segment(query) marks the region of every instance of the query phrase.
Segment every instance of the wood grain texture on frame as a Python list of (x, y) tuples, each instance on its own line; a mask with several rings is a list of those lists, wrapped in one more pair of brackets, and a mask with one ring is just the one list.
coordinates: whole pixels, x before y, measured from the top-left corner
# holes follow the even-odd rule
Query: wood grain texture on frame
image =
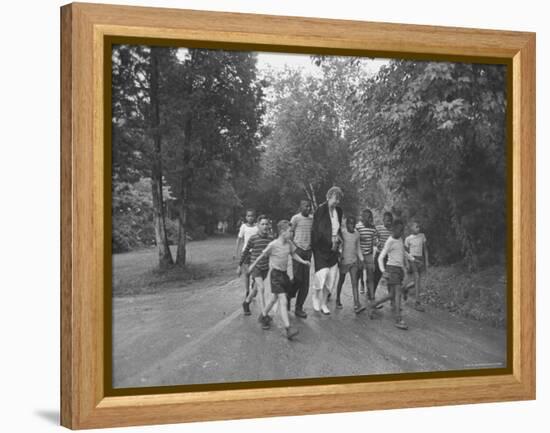
[[(531, 33), (285, 17), (87, 4), (71, 4), (61, 8), (61, 385), (61, 424), (73, 429), (283, 415), (290, 415), (528, 399), (535, 398), (535, 36)], [(105, 36), (144, 37), (160, 40), (226, 43), (256, 49), (302, 52), (358, 53), (410, 58), (488, 60), (510, 62), (512, 73), (512, 121), (509, 127), (512, 137), (512, 241), (512, 284), (513, 302), (511, 306), (513, 353), (512, 373), (507, 375), (422, 379), (363, 383), (229, 390), (118, 397), (106, 397), (103, 383), (104, 290), (105, 194), (104, 185), (105, 169), (103, 107), (103, 67)]]

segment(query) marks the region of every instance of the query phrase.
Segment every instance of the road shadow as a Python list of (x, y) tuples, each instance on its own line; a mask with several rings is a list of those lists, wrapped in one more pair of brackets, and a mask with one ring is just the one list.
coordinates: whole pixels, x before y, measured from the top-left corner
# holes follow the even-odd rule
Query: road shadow
[(60, 419), (60, 415), (58, 410), (46, 409), (35, 410), (35, 415), (43, 419), (51, 424), (58, 425), (60, 424), (59, 417)]

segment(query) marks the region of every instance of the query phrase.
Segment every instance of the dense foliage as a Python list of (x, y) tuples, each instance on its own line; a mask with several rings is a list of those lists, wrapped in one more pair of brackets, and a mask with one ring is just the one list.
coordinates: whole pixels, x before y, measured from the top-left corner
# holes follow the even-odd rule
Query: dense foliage
[(503, 66), (473, 64), (393, 61), (367, 83), (368, 91), (355, 101), (358, 107), (353, 133), (354, 149), (353, 165), (355, 177), (366, 190), (374, 186), (382, 189), (381, 200), (373, 205), (387, 208), (407, 219), (413, 218), (419, 221), (427, 234), (436, 262), (450, 263), (464, 258), (471, 268), (502, 259), (505, 250), (506, 206), (506, 75)]
[(367, 206), (379, 217), (386, 209), (408, 221), (417, 219), (428, 237), (434, 263), (464, 262), (471, 268), (504, 260), (506, 219), (506, 67), (498, 65), (391, 60), (373, 74), (367, 59), (316, 56), (311, 58), (317, 72), (311, 75), (294, 69), (258, 71), (255, 54), (216, 50), (182, 49), (117, 46), (113, 53), (113, 250), (123, 251), (154, 243), (177, 244), (176, 263), (185, 264), (185, 240), (212, 234), (219, 220), (228, 222), (233, 231), (245, 208), (252, 207), (276, 220), (292, 216), (301, 199), (308, 198), (316, 207), (323, 202), (326, 189), (338, 184), (345, 192), (344, 211), (356, 215)]
[[(252, 53), (192, 49), (152, 48), (137, 46), (117, 46), (113, 54), (113, 197), (119, 195), (132, 203), (122, 207), (113, 206), (113, 250), (126, 250), (138, 245), (146, 245), (151, 239), (135, 230), (133, 238), (125, 227), (129, 228), (136, 225), (135, 209), (146, 209), (141, 202), (140, 188), (147, 179), (151, 179), (152, 200), (150, 204), (151, 213), (143, 212), (154, 222), (156, 243), (177, 243), (176, 264), (185, 264), (185, 246), (187, 238), (200, 236), (198, 228), (205, 234), (220, 220), (229, 218), (241, 204), (233, 186), (233, 180), (252, 167), (259, 157), (260, 121), (263, 112), (262, 83), (256, 77), (256, 56)], [(171, 228), (176, 222), (177, 228), (175, 239)], [(166, 246), (158, 245), (169, 255)], [(172, 260), (170, 256), (165, 263), (170, 264)], [(155, 191), (160, 199), (155, 201)]]

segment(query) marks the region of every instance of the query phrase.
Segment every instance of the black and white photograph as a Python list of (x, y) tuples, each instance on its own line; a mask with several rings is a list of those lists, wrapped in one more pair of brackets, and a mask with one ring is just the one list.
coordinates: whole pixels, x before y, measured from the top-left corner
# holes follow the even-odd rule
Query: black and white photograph
[(498, 64), (243, 51), (126, 44), (112, 46), (111, 73), (111, 125), (112, 389), (346, 377), (501, 369), (507, 368), (508, 284), (508, 208), (507, 65)]

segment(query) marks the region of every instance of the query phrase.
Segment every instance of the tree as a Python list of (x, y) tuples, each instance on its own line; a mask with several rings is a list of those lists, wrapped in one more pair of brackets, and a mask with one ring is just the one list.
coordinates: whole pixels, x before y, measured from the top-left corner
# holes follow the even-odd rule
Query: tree
[(173, 264), (173, 259), (169, 247), (165, 219), (165, 212), (163, 196), (163, 177), (162, 154), (162, 134), (160, 120), (160, 104), (161, 106), (159, 91), (160, 83), (159, 58), (161, 55), (159, 47), (151, 47), (150, 52), (151, 71), (150, 88), (150, 92), (151, 128), (154, 144), (151, 161), (152, 196), (153, 202), (153, 221), (157, 246), (159, 255), (159, 265), (162, 269)]
[(421, 221), (433, 243), (434, 258), (442, 262), (449, 262), (464, 258), (472, 270), (481, 263), (497, 259), (495, 252), (504, 251), (505, 214), (506, 108), (506, 76), (504, 67), (496, 65), (433, 62), (393, 61), (367, 83), (368, 91), (358, 100), (353, 133), (354, 150), (353, 165), (354, 177), (364, 188), (375, 181), (391, 200), (394, 211)]
[[(171, 52), (170, 57), (171, 61), (166, 70), (167, 81), (163, 98), (163, 120), (169, 144), (166, 155), (167, 165), (167, 179), (175, 195), (179, 226), (178, 245), (176, 263), (182, 266), (186, 264), (186, 246), (190, 217), (190, 212), (210, 215), (213, 204), (209, 198), (220, 196), (215, 192), (220, 189), (231, 190), (231, 179), (247, 169), (258, 155), (259, 132), (262, 110), (262, 85), (256, 77), (256, 57), (254, 53), (191, 49), (183, 53)], [(232, 193), (230, 202), (233, 206), (239, 201)]]
[(266, 128), (269, 132), (264, 141), (264, 152), (262, 156), (262, 174), (258, 182), (260, 191), (255, 201), (276, 218), (287, 218), (290, 213), (295, 211), (300, 200), (307, 198), (315, 208), (323, 202), (327, 190), (333, 185), (339, 185), (344, 190), (346, 211), (356, 213), (357, 189), (351, 177), (348, 134), (350, 105), (347, 101), (353, 90), (354, 81), (351, 76), (360, 76), (363, 72), (359, 63), (347, 58), (312, 58), (320, 67), (320, 75), (306, 75), (300, 70), (287, 69), (281, 72), (273, 72), (266, 78), (270, 85), (268, 115), (265, 120)]
[(151, 181), (153, 223), (159, 255), (159, 267), (167, 267), (173, 263), (166, 232), (162, 160), (162, 133), (160, 125), (159, 100), (159, 90), (162, 80), (159, 63), (163, 52), (156, 48), (137, 46), (120, 45), (113, 48), (112, 101), (113, 131), (113, 191), (115, 191), (119, 182), (137, 181), (144, 177), (149, 177)]

